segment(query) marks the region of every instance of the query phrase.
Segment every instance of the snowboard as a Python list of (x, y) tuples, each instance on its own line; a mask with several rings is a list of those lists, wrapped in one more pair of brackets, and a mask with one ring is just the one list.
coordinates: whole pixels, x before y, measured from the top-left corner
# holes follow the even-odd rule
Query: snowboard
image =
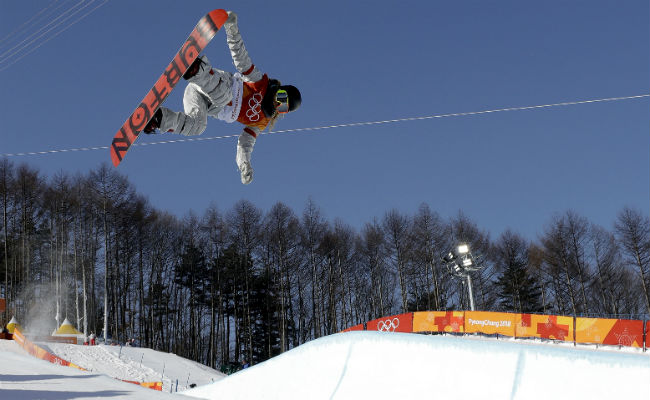
[(110, 150), (113, 165), (117, 167), (123, 159), (130, 147), (153, 116), (157, 109), (165, 100), (190, 66), (208, 44), (225, 22), (228, 17), (227, 12), (221, 8), (210, 12), (201, 18), (185, 42), (148, 93), (114, 136)]

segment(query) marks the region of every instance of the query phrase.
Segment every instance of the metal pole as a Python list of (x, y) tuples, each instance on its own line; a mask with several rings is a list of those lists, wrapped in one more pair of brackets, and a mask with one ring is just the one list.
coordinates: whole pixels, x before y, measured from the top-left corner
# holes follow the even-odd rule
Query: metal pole
[(467, 280), (469, 297), (470, 303), (470, 307), (471, 311), (474, 311), (475, 309), (474, 305), (473, 294), (471, 278), (469, 273), (467, 273)]

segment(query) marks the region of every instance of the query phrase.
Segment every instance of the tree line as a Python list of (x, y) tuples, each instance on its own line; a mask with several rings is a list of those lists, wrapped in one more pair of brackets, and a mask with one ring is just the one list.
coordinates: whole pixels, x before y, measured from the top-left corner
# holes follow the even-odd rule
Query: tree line
[(441, 258), (460, 243), (468, 243), (480, 269), (472, 273), (473, 295), (477, 310), (646, 319), (650, 313), (650, 219), (639, 210), (622, 208), (611, 228), (598, 226), (571, 210), (551, 216), (538, 238), (532, 241), (509, 229), (494, 239), (463, 213), (445, 219), (424, 203), (412, 215), (393, 209), (356, 229), (340, 220), (329, 221), (311, 198), (299, 212), (279, 202), (266, 211), (243, 199), (225, 211), (211, 205), (201, 216), (191, 212), (181, 218), (153, 207), (124, 176), (105, 164), (77, 176), (61, 172), (49, 177), (27, 164), (15, 165), (6, 159), (0, 161), (0, 202), (2, 217), (0, 224), (0, 292), (7, 301), (4, 324), (14, 315), (26, 326), (40, 315), (51, 330), (66, 317), (87, 335), (93, 332), (119, 342), (134, 338), (143, 346), (174, 353), (214, 367), (243, 359), (257, 363), (313, 339), (380, 317), (409, 311), (470, 309), (466, 281), (453, 276)]

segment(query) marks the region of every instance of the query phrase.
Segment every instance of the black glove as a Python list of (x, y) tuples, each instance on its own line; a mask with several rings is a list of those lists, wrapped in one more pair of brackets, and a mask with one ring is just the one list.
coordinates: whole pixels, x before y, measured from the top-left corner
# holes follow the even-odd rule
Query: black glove
[(158, 109), (155, 113), (153, 117), (151, 119), (147, 124), (143, 130), (144, 133), (149, 134), (154, 134), (159, 133), (155, 131), (161, 126), (162, 114), (162, 110)]

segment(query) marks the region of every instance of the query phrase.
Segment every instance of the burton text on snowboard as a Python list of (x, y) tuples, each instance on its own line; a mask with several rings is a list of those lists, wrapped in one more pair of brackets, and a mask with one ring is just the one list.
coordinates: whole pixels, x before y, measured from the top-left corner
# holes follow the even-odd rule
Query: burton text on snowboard
[(110, 152), (113, 165), (118, 166), (133, 143), (152, 117), (157, 109), (164, 101), (192, 63), (200, 54), (222, 26), (228, 17), (226, 10), (218, 9), (210, 12), (198, 21), (196, 26), (166, 69), (132, 114), (128, 118), (116, 134), (110, 147)]

